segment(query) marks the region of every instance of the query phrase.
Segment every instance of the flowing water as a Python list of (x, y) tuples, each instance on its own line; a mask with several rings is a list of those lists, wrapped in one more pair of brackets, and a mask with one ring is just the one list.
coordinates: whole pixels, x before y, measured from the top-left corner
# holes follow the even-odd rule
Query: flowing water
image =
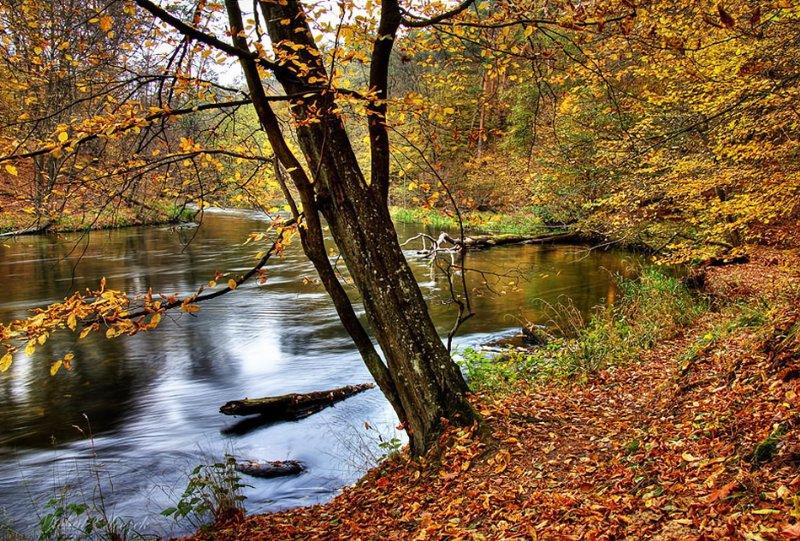
[[(241, 458), (275, 460), (291, 458), (303, 461), (309, 469), (299, 476), (272, 480), (247, 479), (247, 511), (255, 512), (312, 504), (331, 498), (342, 487), (355, 481), (381, 452), (380, 441), (396, 437), (394, 414), (378, 390), (370, 390), (305, 419), (248, 429), (217, 412), (220, 405), (231, 399), (318, 390), (371, 380), (299, 246), (292, 244), (281, 258), (270, 261), (267, 285), (248, 284), (231, 293), (203, 304), (199, 315), (170, 314), (156, 331), (110, 340), (96, 334), (78, 342), (68, 331), (54, 336), (30, 358), (18, 354), (9, 372), (0, 375), (0, 508), (21, 529), (31, 529), (47, 499), (64, 493), (69, 501), (98, 500), (100, 488), (109, 514), (133, 519), (140, 531), (179, 533), (188, 526), (173, 526), (158, 513), (176, 502), (192, 468), (231, 452)], [(103, 275), (111, 288), (140, 293), (147, 291), (188, 294), (219, 271), (240, 273), (248, 269), (259, 247), (241, 245), (249, 233), (266, 228), (264, 218), (254, 213), (206, 212), (201, 228), (176, 230), (168, 227), (147, 227), (78, 234), (0, 239), (0, 322), (25, 316), (31, 308), (60, 300), (72, 290), (95, 286)], [(468, 254), (467, 267), (486, 274), (469, 273), (476, 316), (464, 325), (455, 343), (461, 348), (519, 328), (520, 318), (541, 322), (548, 318), (546, 304), (568, 299), (586, 315), (595, 305), (613, 302), (616, 291), (611, 274), (626, 271), (631, 262), (624, 253), (588, 251), (576, 246), (510, 246)], [(455, 316), (445, 280), (409, 249), (408, 256), (441, 334), (446, 335)], [(50, 362), (70, 350), (75, 353), (74, 369), (49, 376)], [(423, 226), (400, 225), (397, 232), (402, 240), (424, 230)]]

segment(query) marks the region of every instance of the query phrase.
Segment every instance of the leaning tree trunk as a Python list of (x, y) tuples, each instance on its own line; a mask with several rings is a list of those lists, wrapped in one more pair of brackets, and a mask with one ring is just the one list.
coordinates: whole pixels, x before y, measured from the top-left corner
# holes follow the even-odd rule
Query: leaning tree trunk
[[(310, 180), (286, 144), (266, 97), (253, 60), (241, 60), (256, 111), (278, 159), (297, 189), (308, 229), (300, 231), (304, 249), (312, 260), (334, 302), (344, 325), (355, 341), (368, 367), (408, 430), (413, 453), (422, 453), (434, 443), (441, 431), (443, 418), (452, 424), (463, 425), (474, 422), (475, 414), (465, 397), (466, 386), (460, 371), (450, 357), (430, 318), (425, 301), (401, 250), (388, 210), (387, 184), (368, 183), (360, 169), (332, 93), (309, 81), (328, 80), (301, 5), (295, 0), (277, 2), (261, 0), (260, 5), (277, 58), (292, 58), (274, 73), (287, 95), (302, 96), (290, 102), (298, 141), (310, 173)], [(333, 273), (322, 243), (318, 213), (324, 217), (362, 299), (371, 328), (384, 354), (385, 366), (375, 352), (342, 287)], [(236, 0), (226, 0), (234, 44), (242, 50), (248, 46), (240, 36), (241, 16)], [(388, 146), (385, 127), (372, 116), (370, 136)], [(387, 66), (391, 43), (379, 38), (376, 42), (376, 50)], [(399, 20), (398, 10), (397, 19), (390, 24), (389, 33), (394, 33)], [(369, 105), (380, 114), (386, 105)], [(388, 159), (377, 158), (385, 167), (388, 178)], [(287, 190), (287, 196), (295, 213), (297, 208)], [(373, 151), (373, 170), (376, 166), (376, 155)]]

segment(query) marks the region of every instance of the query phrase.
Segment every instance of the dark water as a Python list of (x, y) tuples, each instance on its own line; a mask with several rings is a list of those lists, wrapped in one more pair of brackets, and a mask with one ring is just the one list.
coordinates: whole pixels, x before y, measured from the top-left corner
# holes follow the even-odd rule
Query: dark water
[[(224, 433), (235, 421), (218, 413), (219, 406), (230, 399), (316, 390), (371, 380), (344, 332), (327, 297), (297, 245), (291, 245), (283, 258), (271, 262), (267, 286), (250, 285), (203, 305), (198, 317), (175, 313), (154, 332), (111, 340), (93, 335), (77, 343), (70, 332), (55, 336), (30, 359), (19, 354), (8, 372), (0, 375), (0, 508), (25, 530), (37, 521), (35, 509), (67, 486), (70, 500), (87, 501), (98, 497), (99, 486), (112, 515), (133, 518), (139, 529), (152, 532), (181, 532), (157, 514), (176, 500), (192, 467), (230, 452), (247, 459), (302, 459), (310, 469), (298, 477), (270, 480), (248, 479), (247, 510), (262, 511), (315, 503), (332, 497), (342, 486), (354, 482), (381, 452), (378, 439), (396, 437), (393, 412), (377, 390), (369, 391), (301, 421), (276, 424), (241, 435)], [(75, 235), (0, 240), (0, 321), (26, 316), (28, 309), (60, 300), (73, 289), (94, 286), (103, 275), (111, 288), (135, 292), (189, 293), (220, 271), (247, 271), (260, 247), (240, 245), (250, 232), (265, 229), (264, 221), (254, 214), (207, 213), (201, 228), (177, 231), (167, 228), (137, 228), (92, 233), (88, 239)], [(624, 271), (630, 263), (622, 253), (589, 252), (579, 247), (514, 246), (469, 254), (467, 267), (495, 274), (470, 275), (474, 306), (478, 315), (465, 325), (456, 343), (460, 346), (485, 342), (490, 336), (518, 327), (518, 319), (543, 320), (546, 312), (538, 298), (551, 303), (568, 297), (582, 312), (613, 300), (615, 293), (611, 273)], [(409, 252), (413, 267), (442, 335), (452, 326), (453, 306), (447, 304), (447, 282)], [(49, 376), (49, 362), (70, 350), (75, 352), (74, 370)], [(401, 239), (422, 231), (422, 226), (399, 226)]]

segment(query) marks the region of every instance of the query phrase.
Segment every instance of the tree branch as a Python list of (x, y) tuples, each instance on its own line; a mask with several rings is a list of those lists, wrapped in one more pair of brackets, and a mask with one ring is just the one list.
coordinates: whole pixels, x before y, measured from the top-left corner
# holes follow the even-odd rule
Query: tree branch
[(367, 114), (371, 161), (371, 188), (377, 190), (383, 201), (388, 198), (390, 166), (390, 156), (389, 139), (386, 123), (388, 88), (388, 74), (391, 55), (396, 35), (401, 23), (401, 9), (397, 0), (384, 0), (381, 5), (381, 16), (378, 28), (378, 34), (375, 40), (371, 57), (370, 72), (370, 90), (376, 93), (377, 99), (367, 104)]
[(231, 56), (255, 61), (263, 67), (274, 72), (280, 72), (296, 77), (292, 71), (276, 63), (260, 57), (257, 53), (232, 45), (200, 30), (178, 18), (149, 0), (135, 0), (136, 4), (160, 20), (166, 23), (188, 38), (195, 40), (224, 52)]
[[(208, 103), (180, 109), (160, 111), (143, 117), (140, 121), (151, 122), (160, 119), (183, 115), (201, 111), (226, 108), (231, 107), (237, 107), (251, 103), (251, 99), (244, 99), (234, 101), (215, 103)], [(0, 162), (30, 158), (42, 155), (49, 153), (58, 148), (75, 147), (96, 139), (100, 137), (101, 133), (95, 133), (73, 140), (69, 140), (60, 144), (20, 154), (12, 154), (4, 156), (0, 156)], [(139, 121), (119, 127), (108, 133), (104, 133), (101, 135), (111, 135), (118, 134), (138, 126)]]
[(473, 4), (475, 0), (465, 0), (454, 8), (450, 10), (433, 17), (426, 19), (416, 16), (401, 8), (403, 14), (417, 20), (411, 20), (402, 16), (401, 23), (404, 27), (419, 28), (430, 26), (446, 20), (462, 12), (468, 8)]

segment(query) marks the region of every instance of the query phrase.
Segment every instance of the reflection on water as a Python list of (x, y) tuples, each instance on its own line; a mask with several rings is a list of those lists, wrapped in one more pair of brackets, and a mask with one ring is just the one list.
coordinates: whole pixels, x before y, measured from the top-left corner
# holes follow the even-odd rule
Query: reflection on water
[[(295, 422), (275, 424), (240, 436), (225, 430), (235, 422), (219, 414), (218, 407), (229, 399), (315, 390), (371, 380), (337, 318), (332, 306), (297, 245), (291, 245), (283, 258), (272, 261), (266, 286), (250, 285), (203, 305), (199, 317), (172, 313), (155, 332), (111, 340), (92, 335), (78, 342), (70, 332), (56, 335), (31, 358), (18, 355), (8, 373), (0, 375), (0, 508), (26, 526), (36, 521), (31, 509), (53, 494), (54, 487), (70, 484), (74, 492), (90, 499), (94, 484), (86, 475), (86, 465), (95, 459), (113, 485), (113, 514), (150, 521), (140, 526), (153, 531), (162, 527), (154, 517), (172, 502), (190, 468), (228, 450), (246, 458), (304, 460), (309, 472), (290, 479), (248, 480), (248, 509), (256, 511), (316, 503), (359, 477), (376, 439), (365, 432), (365, 422), (391, 433), (395, 417), (378, 390), (364, 393), (308, 418)], [(220, 271), (243, 272), (258, 249), (240, 244), (250, 232), (265, 227), (257, 215), (207, 213), (200, 229), (140, 228), (58, 237), (20, 237), (0, 244), (0, 321), (25, 316), (30, 308), (58, 301), (72, 290), (95, 286), (104, 275), (110, 287), (131, 292), (189, 293)], [(538, 322), (548, 317), (541, 301), (552, 303), (567, 297), (583, 312), (614, 299), (612, 275), (628, 266), (623, 253), (589, 252), (578, 247), (513, 246), (468, 254), (467, 267), (488, 273), (470, 273), (475, 316), (465, 324), (456, 343), (462, 345), (484, 341), (488, 335), (518, 327), (519, 317)], [(454, 316), (445, 279), (408, 252), (440, 332), (446, 335)], [(69, 350), (75, 353), (74, 370), (49, 376), (49, 363)], [(404, 239), (422, 230), (418, 226), (400, 226), (399, 235)]]

